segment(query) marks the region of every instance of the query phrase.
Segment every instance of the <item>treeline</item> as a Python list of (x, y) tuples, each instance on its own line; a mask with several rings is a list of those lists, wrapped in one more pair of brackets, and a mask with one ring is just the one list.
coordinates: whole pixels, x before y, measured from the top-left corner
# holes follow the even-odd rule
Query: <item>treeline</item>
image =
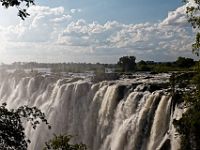
[(133, 56), (124, 56), (120, 58), (118, 62), (118, 63), (119, 68), (120, 66), (121, 72), (127, 72), (144, 71), (159, 73), (161, 72), (178, 71), (187, 71), (192, 70), (196, 63), (192, 58), (178, 57), (176, 61), (172, 62), (162, 62), (146, 61), (142, 60), (137, 63), (135, 61), (136, 58)]
[(79, 73), (87, 71), (102, 72), (104, 72), (106, 67), (112, 68), (116, 65), (110, 64), (102, 64), (98, 63), (94, 64), (88, 63), (46, 63), (28, 62), (29, 63), (23, 62), (16, 62), (9, 65), (7, 64), (2, 64), (1, 67), (3, 69), (27, 69), (44, 68), (48, 68), (52, 71), (50, 72), (70, 72)]
[(182, 71), (187, 70), (185, 71), (193, 70), (193, 66), (194, 67), (196, 63), (193, 59), (189, 58), (182, 57), (178, 57), (176, 61), (172, 62), (159, 62), (145, 61), (141, 61), (137, 63), (137, 70), (140, 71), (146, 71), (161, 72), (178, 71)]
[(156, 73), (174, 71), (184, 71), (193, 70), (193, 66), (194, 66), (196, 62), (193, 59), (189, 58), (182, 57), (178, 57), (176, 61), (172, 62), (162, 62), (146, 61), (142, 60), (136, 63), (136, 61), (135, 63), (136, 57), (132, 56), (124, 56), (120, 58), (117, 64), (102, 64), (98, 63), (94, 64), (90, 63), (47, 63), (27, 62), (15, 62), (11, 64), (1, 64), (1, 69), (27, 69), (44, 68), (48, 68), (53, 72), (68, 72), (79, 73), (83, 72), (90, 71), (97, 73), (104, 73), (107, 68), (110, 68), (112, 71), (117, 72), (134, 72), (138, 71), (147, 72), (154, 72)]

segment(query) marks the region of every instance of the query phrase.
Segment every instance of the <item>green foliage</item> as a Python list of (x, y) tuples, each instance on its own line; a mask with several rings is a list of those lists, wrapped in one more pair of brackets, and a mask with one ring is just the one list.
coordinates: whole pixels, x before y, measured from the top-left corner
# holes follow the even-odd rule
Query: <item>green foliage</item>
[(194, 60), (190, 58), (180, 57), (178, 57), (175, 63), (177, 67), (186, 68), (188, 68), (194, 66), (195, 64)]
[[(175, 86), (180, 87), (186, 89), (186, 88), (190, 90), (188, 90), (182, 91), (181, 95), (182, 96), (178, 98), (184, 100), (184, 107), (187, 109), (180, 120), (174, 120), (174, 124), (178, 132), (180, 133), (181, 137), (181, 150), (193, 150), (200, 149), (200, 129), (199, 131), (200, 123), (200, 77), (200, 73), (199, 72), (194, 75), (188, 73), (181, 75), (176, 75), (175, 82)], [(177, 92), (178, 94), (177, 90), (175, 94), (173, 97), (174, 100), (177, 100), (177, 97), (175, 97)]]
[(178, 57), (176, 61), (172, 62), (153, 62), (145, 61), (141, 60), (141, 61), (137, 63), (137, 70), (140, 71), (150, 71), (158, 73), (163, 73), (164, 71), (164, 73), (176, 71), (192, 71), (194, 66), (195, 66), (195, 61), (193, 59), (189, 58), (182, 57)]
[(134, 56), (124, 56), (120, 58), (117, 64), (121, 67), (123, 72), (126, 72), (135, 71), (136, 67), (136, 62), (135, 64), (136, 57)]
[[(18, 10), (18, 15), (23, 21), (28, 15), (29, 17), (29, 13), (27, 13), (26, 9), (32, 5), (34, 5), (34, 0), (0, 0), (1, 5), (5, 7), (6, 8), (12, 7), (16, 7)], [(22, 8), (20, 7), (23, 6)]]
[(22, 106), (17, 109), (8, 110), (6, 107), (6, 103), (3, 103), (1, 107), (0, 105), (0, 149), (5, 150), (26, 150), (29, 142), (31, 141), (28, 139), (26, 139), (26, 137), (24, 133), (24, 127), (23, 127), (21, 119), (25, 119), (29, 122), (30, 122), (33, 128), (35, 129), (40, 122), (41, 121), (45, 123), (50, 127), (48, 124), (47, 120), (45, 119), (45, 115), (40, 110), (35, 107)]
[(72, 137), (71, 135), (60, 135), (58, 136), (54, 135), (54, 138), (47, 142), (46, 141), (46, 145), (44, 149), (45, 150), (84, 150), (88, 149), (86, 147), (86, 145), (82, 144), (83, 143), (79, 144), (71, 144), (69, 143)]
[[(189, 6), (186, 8), (186, 13), (188, 18), (188, 22), (191, 24), (194, 29), (196, 29), (197, 33), (196, 34), (196, 39), (194, 44), (192, 44), (193, 52), (195, 54), (198, 56), (199, 56), (200, 40), (200, 31), (199, 33), (200, 25), (200, 14), (199, 16), (200, 8), (200, 1), (198, 0), (194, 0), (194, 3), (197, 5)], [(185, 3), (189, 2), (188, 0), (184, 0)]]
[(150, 71), (151, 69), (145, 61), (141, 60), (141, 61), (137, 63), (137, 69), (140, 71)]
[[(32, 70), (39, 68), (48, 68), (53, 72), (57, 73), (64, 72), (82, 73), (85, 72), (103, 73), (105, 72), (105, 68), (114, 68), (115, 72), (120, 72), (125, 71), (125, 68), (123, 71), (122, 65), (119, 66), (119, 61), (117, 66), (117, 64), (102, 64), (98, 63), (94, 64), (88, 63), (45, 63), (27, 62), (29, 63), (23, 62), (15, 62), (11, 64), (2, 64), (2, 68), (7, 69), (22, 69), (20, 70), (27, 69), (34, 69)], [(189, 63), (185, 65), (181, 65), (182, 63), (176, 60), (175, 62), (162, 62), (144, 61), (142, 60), (136, 64), (133, 60), (133, 65), (129, 65), (133, 68), (132, 69), (131, 71), (128, 67), (128, 72), (137, 71), (148, 71), (160, 73), (164, 72), (177, 71), (192, 71), (193, 67), (191, 62), (195, 63), (193, 59), (189, 58), (186, 58), (182, 57), (185, 61), (183, 61), (183, 63), (187, 62)], [(191, 60), (192, 61), (187, 61), (189, 60)]]
[(181, 135), (182, 139), (181, 140), (181, 149), (184, 150), (193, 150), (200, 149), (200, 129), (199, 131), (200, 123), (200, 101), (199, 96), (195, 95), (190, 95), (192, 94), (188, 93), (186, 95), (185, 93), (184, 101), (186, 102), (187, 110), (183, 115), (181, 119), (179, 120), (174, 120), (174, 125), (176, 126), (177, 130)]
[(177, 70), (175, 71), (179, 70), (179, 68), (167, 66), (164, 64), (156, 64), (158, 65), (154, 65), (152, 70), (155, 72), (160, 73), (168, 73), (169, 71), (173, 71)]
[[(187, 109), (180, 120), (174, 120), (174, 124), (177, 129), (177, 130), (181, 135), (181, 149), (184, 150), (193, 150), (200, 149), (200, 129), (199, 131), (200, 123), (200, 74), (199, 61), (196, 68), (196, 75), (192, 78), (190, 86), (193, 86), (194, 88), (184, 92), (184, 94), (182, 97), (184, 101), (185, 106)], [(196, 29), (197, 33), (196, 34), (196, 39), (194, 44), (192, 44), (193, 52), (195, 54), (199, 57), (200, 41), (200, 31), (199, 33), (200, 25), (200, 14), (199, 16), (200, 10), (200, 2), (199, 0), (195, 0), (193, 1), (196, 5), (191, 6), (190, 4), (186, 9), (186, 13), (188, 18), (188, 22), (191, 23), (192, 27)], [(185, 3), (189, 2), (188, 0), (184, 0)]]

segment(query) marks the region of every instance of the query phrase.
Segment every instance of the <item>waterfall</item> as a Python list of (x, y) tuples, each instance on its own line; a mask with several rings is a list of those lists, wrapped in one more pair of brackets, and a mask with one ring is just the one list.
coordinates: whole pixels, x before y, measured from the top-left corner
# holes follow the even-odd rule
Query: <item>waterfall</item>
[[(122, 79), (115, 81), (104, 81), (95, 84), (86, 79), (66, 77), (62, 77), (54, 75), (36, 75), (6, 74), (1, 74), (0, 79), (0, 93), (1, 103), (6, 102), (9, 108), (16, 108), (23, 105), (35, 106), (42, 110), (46, 115), (52, 127), (50, 131), (43, 123), (34, 130), (29, 123), (25, 123), (25, 129), (26, 135), (30, 138), (31, 142), (29, 146), (29, 150), (38, 150), (44, 148), (44, 143), (54, 136), (52, 134), (66, 134), (75, 135), (71, 142), (82, 142), (86, 144), (89, 150), (150, 150), (163, 149), (163, 145), (169, 141), (166, 149), (170, 149), (174, 150), (178, 149), (178, 139), (175, 135), (175, 130), (172, 123), (173, 115), (170, 108), (172, 100), (169, 94), (165, 88), (151, 89), (151, 85), (159, 85), (167, 82), (167, 78), (163, 81), (162, 76), (158, 77), (127, 79)], [(181, 113), (176, 108), (177, 113)]]

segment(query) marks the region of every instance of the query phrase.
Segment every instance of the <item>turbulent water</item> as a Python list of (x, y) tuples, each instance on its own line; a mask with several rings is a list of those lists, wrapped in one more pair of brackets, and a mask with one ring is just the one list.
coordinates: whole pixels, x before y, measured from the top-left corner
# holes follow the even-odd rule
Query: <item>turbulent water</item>
[(44, 143), (54, 135), (52, 134), (65, 134), (76, 135), (71, 142), (82, 142), (86, 144), (89, 150), (155, 150), (170, 149), (175, 150), (179, 148), (179, 144), (178, 137), (172, 124), (172, 119), (180, 116), (181, 111), (177, 108), (172, 112), (172, 102), (165, 85), (168, 80), (168, 76), (155, 76), (151, 77), (143, 76), (137, 76), (133, 79), (122, 79), (115, 81), (105, 81), (93, 84), (89, 79), (62, 77), (55, 75), (25, 75), (21, 73), (7, 74), (3, 73), (0, 77), (0, 93), (1, 103), (6, 102), (9, 108), (16, 108), (23, 105), (36, 106), (46, 114), (47, 118), (53, 128), (50, 131), (45, 125), (41, 125), (34, 131), (29, 124), (25, 124), (26, 135), (30, 138), (31, 142), (29, 146), (29, 150), (37, 150), (42, 149)]

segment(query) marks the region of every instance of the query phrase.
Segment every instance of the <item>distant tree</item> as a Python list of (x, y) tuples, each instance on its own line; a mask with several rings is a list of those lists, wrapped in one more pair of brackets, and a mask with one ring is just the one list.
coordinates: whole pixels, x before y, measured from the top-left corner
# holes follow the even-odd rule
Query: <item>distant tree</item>
[(153, 61), (147, 61), (145, 62), (149, 65), (155, 65), (157, 63)]
[(142, 60), (138, 62), (137, 65), (137, 69), (141, 71), (150, 71), (151, 70), (147, 63), (144, 61)]
[(1, 107), (0, 105), (0, 149), (3, 150), (27, 150), (28, 144), (31, 141), (25, 137), (24, 128), (22, 124), (22, 119), (26, 119), (27, 121), (31, 123), (32, 127), (35, 129), (40, 122), (41, 121), (46, 123), (47, 125), (48, 123), (46, 119), (45, 120), (45, 115), (40, 110), (35, 107), (22, 106), (17, 109), (14, 109), (8, 110), (5, 103), (3, 103)]
[(147, 65), (147, 63), (143, 60), (142, 60), (138, 62), (138, 65)]
[(194, 60), (192, 58), (178, 57), (176, 61), (175, 62), (175, 63), (178, 67), (187, 68), (194, 66), (195, 64)]
[(18, 16), (22, 19), (24, 20), (28, 15), (29, 17), (29, 13), (27, 13), (27, 8), (30, 7), (30, 6), (35, 4), (34, 1), (35, 0), (0, 0), (1, 5), (5, 7), (6, 8), (12, 7), (16, 7), (18, 10)]
[(134, 56), (124, 56), (120, 58), (117, 64), (121, 67), (123, 72), (134, 71), (136, 68), (136, 62), (135, 64), (136, 57)]
[(73, 136), (67, 135), (62, 135), (56, 136), (55, 134), (53, 139), (52, 139), (47, 142), (46, 141), (46, 145), (44, 149), (42, 150), (84, 150), (88, 149), (86, 147), (86, 145), (82, 144), (83, 143), (79, 144), (71, 144), (69, 143), (72, 137)]

